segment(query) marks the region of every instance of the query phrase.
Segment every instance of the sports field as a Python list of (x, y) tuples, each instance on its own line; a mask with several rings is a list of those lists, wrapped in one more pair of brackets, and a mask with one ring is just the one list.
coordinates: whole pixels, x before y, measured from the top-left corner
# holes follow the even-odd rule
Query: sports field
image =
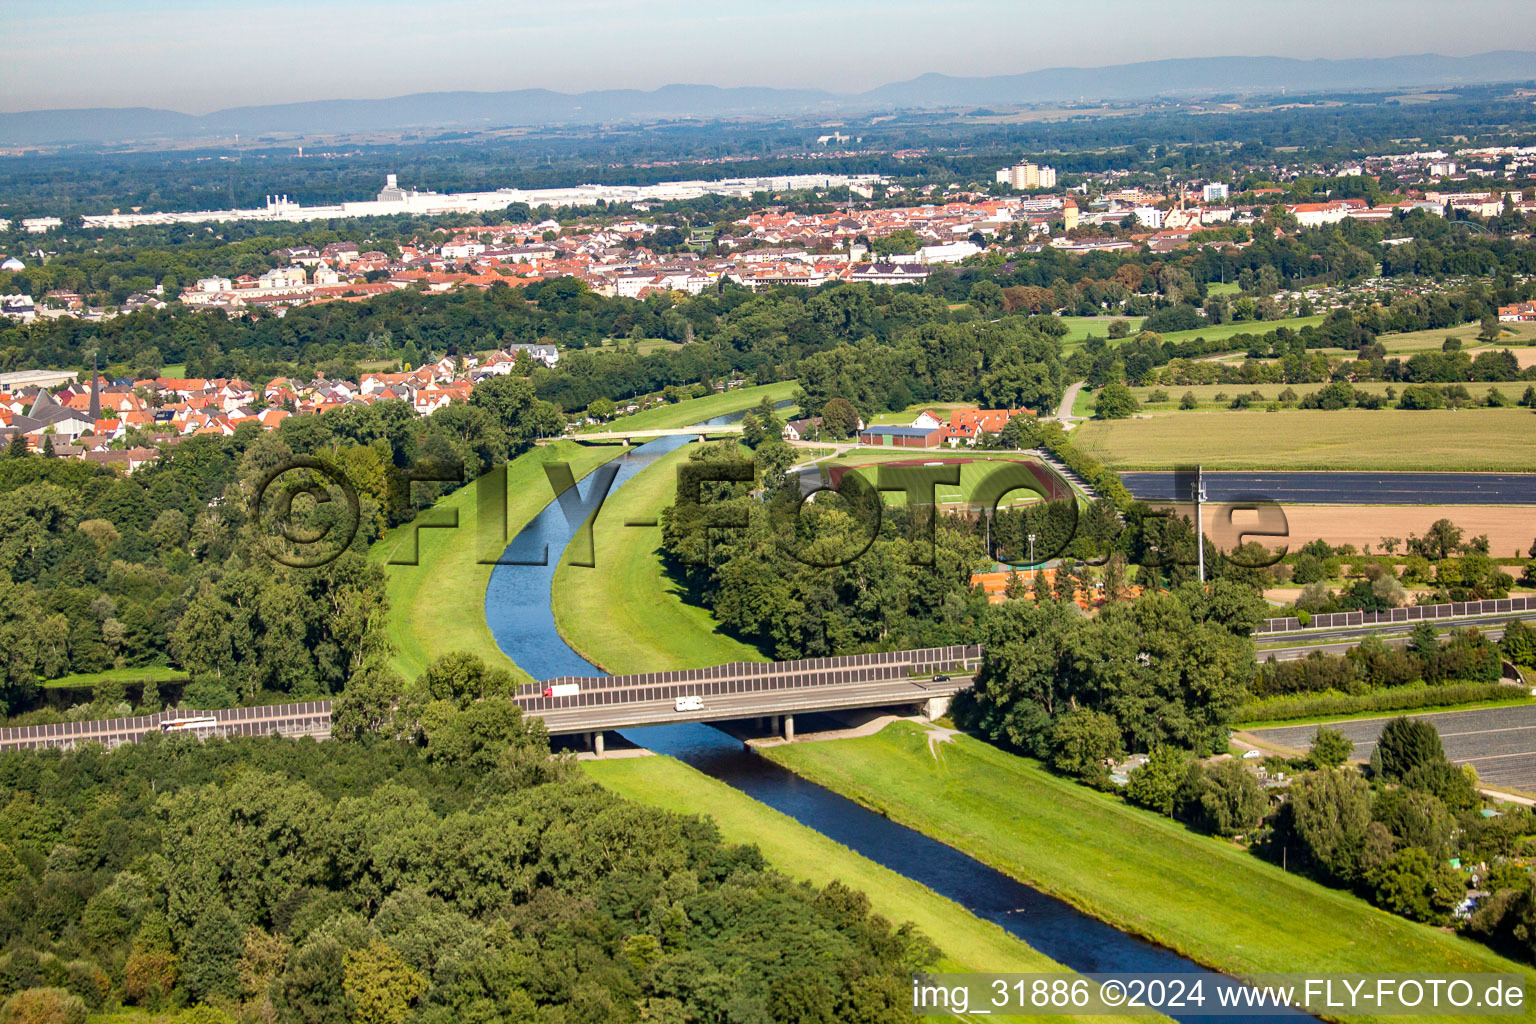
[(595, 520), (593, 532), (595, 568), (574, 566), (563, 556), (553, 581), (553, 609), (557, 627), (567, 643), (587, 660), (611, 673), (619, 674), (703, 667), (732, 661), (767, 660), (759, 651), (718, 632), (707, 609), (686, 603), (677, 586), (665, 575), (659, 554), (661, 534), (660, 526), (626, 527), (627, 521), (658, 519), (662, 509), (675, 500), (677, 464), (687, 460), (691, 446), (685, 446), (657, 460), (611, 494)]
[(931, 750), (921, 729), (899, 722), (870, 737), (765, 748), (765, 756), (1109, 922), (1226, 972), (1435, 973), (1514, 972), (1536, 982), (1536, 972), (1469, 940), (1379, 910), (1351, 894), (1320, 885), (1253, 856), (1230, 842), (1195, 834), (1180, 824), (1048, 773), (1038, 765), (961, 734)]
[[(394, 650), (391, 664), (408, 679), (414, 678), (435, 658), (451, 651), (469, 651), (489, 664), (512, 668), (522, 682), (530, 678), (498, 648), (485, 619), (485, 594), (493, 565), (478, 563), (476, 487), (471, 483), (442, 498), (434, 507), (458, 512), (458, 528), (419, 530), (419, 565), (384, 565), (389, 603), (386, 628)], [(513, 535), (553, 499), (542, 465), (547, 461), (568, 461), (577, 480), (625, 450), (621, 445), (585, 446), (565, 440), (529, 451), (508, 464), (508, 533)], [(409, 523), (390, 532), (370, 548), (369, 558), (381, 563), (408, 537)]]
[(1079, 448), (1115, 469), (1168, 469), (1177, 464), (1199, 464), (1209, 470), (1231, 469), (1512, 471), (1525, 473), (1536, 469), (1536, 413), (1520, 408), (1465, 410), (1311, 410), (1191, 412), (1082, 423), (1071, 435)]

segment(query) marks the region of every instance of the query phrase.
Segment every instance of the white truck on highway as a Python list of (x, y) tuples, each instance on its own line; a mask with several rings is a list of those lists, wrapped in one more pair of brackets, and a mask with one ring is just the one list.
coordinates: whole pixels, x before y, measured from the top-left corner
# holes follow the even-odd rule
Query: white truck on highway
[(551, 697), (574, 696), (580, 692), (580, 687), (578, 683), (562, 683), (545, 687), (543, 691), (543, 697)]
[(680, 696), (675, 699), (675, 711), (679, 712), (702, 711), (704, 706), (702, 696), (694, 695), (689, 696)]

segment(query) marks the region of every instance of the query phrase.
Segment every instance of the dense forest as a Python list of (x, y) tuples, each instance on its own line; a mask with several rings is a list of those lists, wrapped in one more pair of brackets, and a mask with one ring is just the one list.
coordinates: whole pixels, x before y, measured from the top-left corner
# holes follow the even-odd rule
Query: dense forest
[[(528, 449), (536, 436), (559, 432), (564, 419), (521, 379), (503, 376), (478, 386), (469, 404), (457, 404), (424, 419), (402, 402), (384, 402), (287, 419), (276, 432), (245, 424), (230, 438), (206, 435), (186, 439), (128, 477), (83, 461), (12, 452), (0, 460), (0, 699), (10, 713), (27, 708), (38, 697), (37, 682), (67, 675), (170, 662), (193, 673), (185, 699), (198, 707), (230, 706), (285, 695), (310, 698), (336, 692), (383, 651), (384, 577), (363, 554), (385, 529), (407, 520), (445, 491)], [(358, 494), (356, 531), (343, 557), (318, 568), (290, 568), (272, 560), (273, 524), (253, 517), (257, 485), (297, 456), (313, 457), (347, 477)], [(406, 483), (402, 470), (429, 465), (441, 467), (442, 482)], [(311, 506), (317, 527), (333, 525), (342, 503)], [(116, 712), (121, 690), (98, 695), (94, 713)]]
[(39, 1015), (7, 1019), (62, 1021), (119, 1004), (161, 1011), (202, 1004), (198, 1024), (257, 1020), (312, 1024), (498, 1021), (562, 1024), (639, 1022), (885, 1022), (909, 1019), (907, 976), (932, 964), (937, 950), (919, 934), (871, 915), (865, 896), (836, 882), (819, 891), (770, 870), (756, 848), (725, 845), (712, 823), (628, 804), (585, 780), (571, 761), (551, 758), (542, 731), (503, 696), (472, 700), (485, 672), (460, 660), (432, 671), (418, 719), (393, 723), (412, 743), (367, 734), (362, 742), (151, 739), (115, 750), (0, 754), (0, 996)]

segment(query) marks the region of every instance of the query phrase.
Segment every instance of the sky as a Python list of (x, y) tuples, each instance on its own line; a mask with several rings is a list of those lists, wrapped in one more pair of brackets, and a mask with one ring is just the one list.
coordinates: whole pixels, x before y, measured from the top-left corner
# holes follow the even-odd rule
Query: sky
[(1059, 66), (1090, 67), (1155, 59), (1204, 56), (1377, 57), (1430, 52), (1461, 56), (1498, 49), (1536, 50), (1536, 23), (1527, 0), (1464, 0), (1450, 8), (1441, 0), (1225, 0), (938, 0), (714, 0), (265, 0), (237, 3), (226, 0), (5, 0), (6, 53), (0, 64), (0, 110), (151, 106), (198, 114), (227, 107), (335, 98), (375, 98), (447, 90), (654, 88), (671, 83), (808, 87), (851, 93), (930, 72), (961, 76), (1008, 74)]

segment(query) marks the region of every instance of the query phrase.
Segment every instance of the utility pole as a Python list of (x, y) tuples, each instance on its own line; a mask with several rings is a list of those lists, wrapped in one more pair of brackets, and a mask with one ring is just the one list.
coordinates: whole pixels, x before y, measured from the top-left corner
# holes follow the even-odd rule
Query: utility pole
[(1031, 533), (1028, 536), (1030, 564), (1031, 564), (1031, 584), (1033, 584), (1035, 573), (1037, 568), (1034, 563), (1034, 547), (1037, 534)]
[(1193, 497), (1195, 506), (1197, 534), (1196, 538), (1197, 550), (1198, 578), (1201, 584), (1205, 584), (1205, 565), (1203, 551), (1203, 503), (1206, 498), (1205, 486), (1203, 482), (1203, 470), (1197, 465), (1196, 470), (1196, 480)]

